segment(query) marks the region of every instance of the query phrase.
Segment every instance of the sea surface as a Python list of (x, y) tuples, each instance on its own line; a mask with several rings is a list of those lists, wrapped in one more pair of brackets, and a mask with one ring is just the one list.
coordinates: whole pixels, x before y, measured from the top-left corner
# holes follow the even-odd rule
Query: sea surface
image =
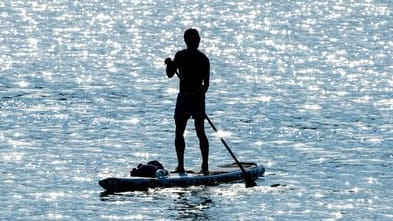
[[(0, 220), (281, 220), (393, 220), (393, 2), (388, 0), (256, 0), (198, 0), (142, 0), (76, 0), (72, 1), (50, 0), (2, 0), (0, 7)], [(258, 162), (266, 167), (265, 176), (258, 179), (256, 187), (246, 188), (243, 182), (212, 187), (171, 188), (107, 195), (98, 184), (99, 179), (114, 176), (128, 176), (130, 170), (138, 164), (157, 159), (170, 171), (176, 166), (173, 113), (178, 89), (178, 78), (166, 78), (164, 60), (184, 48), (183, 33), (189, 27), (197, 28), (202, 38), (200, 48), (211, 60), (211, 86), (207, 94), (207, 113), (240, 161)], [(186, 169), (200, 170), (200, 152), (192, 121), (186, 131)], [(210, 166), (234, 162), (207, 122), (206, 129), (210, 144)]]

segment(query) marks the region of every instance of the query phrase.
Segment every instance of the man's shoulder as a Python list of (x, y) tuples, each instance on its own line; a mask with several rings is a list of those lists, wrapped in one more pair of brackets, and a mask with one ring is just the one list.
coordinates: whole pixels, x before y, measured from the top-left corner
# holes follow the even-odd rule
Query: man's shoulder
[(208, 58), (205, 53), (204, 53), (199, 50), (198, 51), (202, 57), (206, 58), (207, 60)]
[(188, 50), (184, 49), (179, 51), (175, 54), (175, 56), (184, 55), (188, 52), (186, 51)]
[(204, 60), (205, 62), (209, 62), (209, 60), (205, 53), (201, 52), (203, 51), (197, 50), (197, 54), (200, 60)]
[(207, 58), (207, 57), (204, 52), (200, 51), (201, 50), (191, 51), (192, 52), (188, 51), (190, 50), (184, 49), (179, 51), (174, 55), (182, 55), (195, 54), (195, 53), (199, 55)]
[(185, 59), (191, 58), (195, 59), (195, 58), (201, 61), (209, 62), (209, 60), (207, 56), (202, 52), (199, 50), (191, 52), (188, 50), (186, 49), (178, 51), (175, 55), (175, 60), (179, 60), (178, 61)]
[(187, 54), (185, 49), (183, 50), (179, 50), (181, 51), (176, 52), (175, 56), (175, 60), (179, 60), (180, 58), (180, 60), (184, 58), (186, 55)]

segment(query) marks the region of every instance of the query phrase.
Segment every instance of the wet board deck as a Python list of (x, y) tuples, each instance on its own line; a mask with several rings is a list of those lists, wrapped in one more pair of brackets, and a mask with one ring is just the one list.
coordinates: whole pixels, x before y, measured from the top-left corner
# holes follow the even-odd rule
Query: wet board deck
[[(150, 188), (184, 187), (204, 185), (206, 186), (217, 185), (221, 183), (229, 183), (243, 180), (243, 176), (242, 172), (236, 163), (223, 165), (210, 171), (210, 175), (205, 175), (197, 173), (171, 173), (167, 176), (160, 178), (138, 177), (112, 177), (103, 179), (99, 181), (99, 185), (109, 192), (118, 192), (142, 190), (146, 190)], [(264, 174), (265, 169), (262, 165), (258, 165), (254, 163), (241, 163), (245, 170), (252, 179), (256, 179)]]

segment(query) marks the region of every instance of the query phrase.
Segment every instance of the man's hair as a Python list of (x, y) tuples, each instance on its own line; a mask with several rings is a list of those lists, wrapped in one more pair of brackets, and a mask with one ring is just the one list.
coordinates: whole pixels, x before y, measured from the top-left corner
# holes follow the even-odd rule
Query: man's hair
[(191, 29), (187, 29), (184, 34), (184, 40), (187, 45), (189, 48), (194, 49), (198, 48), (200, 40), (200, 37), (198, 31), (196, 29), (190, 28)]

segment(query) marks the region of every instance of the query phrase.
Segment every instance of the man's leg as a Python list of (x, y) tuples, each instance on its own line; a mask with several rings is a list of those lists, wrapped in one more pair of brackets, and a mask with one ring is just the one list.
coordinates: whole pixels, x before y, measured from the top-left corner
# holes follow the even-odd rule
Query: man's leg
[(177, 118), (175, 120), (176, 128), (175, 141), (175, 145), (178, 163), (178, 165), (176, 169), (179, 172), (184, 172), (184, 156), (185, 148), (184, 133), (187, 123), (187, 119), (183, 119)]
[(198, 117), (194, 119), (195, 126), (198, 138), (199, 138), (201, 154), (202, 156), (202, 163), (201, 167), (202, 171), (200, 171), (206, 175), (208, 174), (208, 165), (209, 149), (209, 145), (207, 137), (205, 133), (204, 122), (205, 119), (203, 115), (202, 117)]

